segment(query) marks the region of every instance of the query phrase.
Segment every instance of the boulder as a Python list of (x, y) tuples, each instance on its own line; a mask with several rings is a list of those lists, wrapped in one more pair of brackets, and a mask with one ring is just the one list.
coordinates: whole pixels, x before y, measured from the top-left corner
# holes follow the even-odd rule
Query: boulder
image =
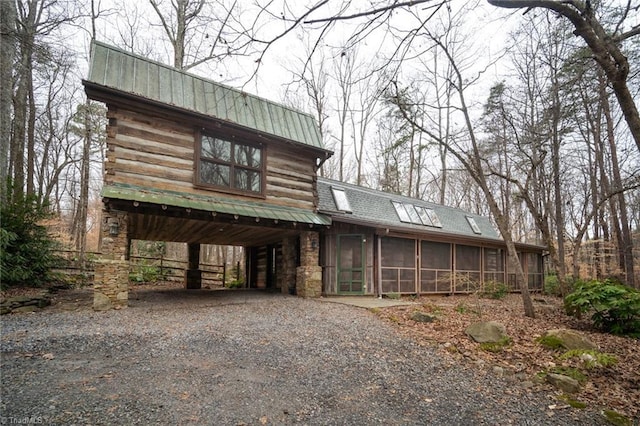
[(598, 350), (598, 346), (587, 338), (587, 337), (577, 331), (565, 329), (554, 329), (546, 331), (545, 336), (551, 336), (556, 338), (560, 341), (563, 348), (569, 350), (577, 349), (592, 350)]
[(14, 313), (29, 313), (34, 312), (39, 310), (38, 306), (32, 305), (24, 305), (26, 306), (22, 306), (14, 308), (13, 308), (11, 312)]
[(547, 381), (557, 388), (565, 392), (570, 393), (575, 393), (579, 391), (580, 385), (578, 381), (570, 377), (564, 375), (553, 373), (548, 373), (546, 377)]
[(471, 337), (475, 342), (482, 343), (497, 343), (503, 341), (503, 339), (507, 337), (505, 326), (495, 321), (489, 321), (485, 322), (481, 322), (470, 325), (464, 332)]
[(93, 309), (96, 311), (104, 311), (112, 309), (113, 305), (109, 297), (98, 291), (94, 290), (94, 294)]
[(433, 322), (438, 319), (437, 318), (437, 317), (424, 313), (425, 312), (416, 311), (411, 315), (411, 319), (417, 322), (429, 323)]

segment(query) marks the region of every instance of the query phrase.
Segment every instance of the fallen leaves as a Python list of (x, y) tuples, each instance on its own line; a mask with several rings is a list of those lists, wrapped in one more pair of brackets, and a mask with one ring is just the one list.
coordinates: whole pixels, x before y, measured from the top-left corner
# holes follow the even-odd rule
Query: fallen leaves
[[(553, 351), (543, 347), (535, 341), (549, 329), (566, 328), (578, 330), (599, 346), (601, 352), (614, 355), (619, 362), (605, 368), (596, 368), (586, 371), (587, 381), (574, 397), (593, 407), (612, 408), (632, 418), (640, 418), (640, 345), (638, 340), (601, 333), (593, 330), (588, 322), (569, 317), (564, 312), (561, 299), (544, 296), (535, 296), (536, 319), (524, 317), (520, 295), (512, 294), (501, 300), (483, 299), (474, 296), (424, 297), (417, 300), (422, 304), (418, 306), (403, 306), (381, 309), (374, 313), (388, 321), (402, 333), (412, 338), (420, 345), (436, 346), (451, 362), (473, 364), (490, 372), (497, 366), (503, 368), (505, 376), (515, 377), (522, 383), (533, 382), (551, 392), (553, 388), (537, 380), (539, 374), (553, 367), (580, 367), (579, 360), (560, 359), (561, 351)], [(506, 326), (507, 333), (513, 341), (509, 346), (495, 353), (482, 350), (479, 345), (466, 336), (465, 329), (473, 322), (495, 320)], [(416, 311), (437, 317), (434, 322), (418, 322), (411, 319)], [(560, 400), (551, 410), (565, 409), (567, 405)]]

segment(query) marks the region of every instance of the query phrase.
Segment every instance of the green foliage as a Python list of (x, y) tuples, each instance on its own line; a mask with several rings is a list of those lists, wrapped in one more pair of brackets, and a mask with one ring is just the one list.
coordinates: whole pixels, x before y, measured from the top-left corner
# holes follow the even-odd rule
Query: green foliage
[(562, 395), (558, 397), (558, 398), (568, 404), (570, 407), (580, 409), (585, 409), (587, 406), (587, 404), (583, 402), (573, 399), (571, 396), (567, 395)]
[(588, 377), (579, 369), (574, 367), (558, 366), (549, 370), (550, 373), (554, 373), (564, 375), (572, 378), (580, 383), (585, 383)]
[(389, 293), (385, 294), (386, 297), (393, 300), (399, 300), (401, 297), (402, 296), (398, 293)]
[(551, 273), (545, 276), (543, 290), (544, 294), (556, 296), (561, 296), (561, 291), (558, 278), (555, 273)]
[(501, 282), (493, 281), (489, 281), (484, 284), (484, 286), (480, 296), (492, 299), (502, 299), (508, 295), (508, 289), (507, 285)]
[(609, 409), (603, 411), (603, 415), (609, 423), (615, 426), (632, 426), (632, 421), (628, 418), (621, 414), (613, 410), (607, 410)]
[(2, 279), (2, 286), (39, 286), (45, 284), (50, 278), (50, 271), (59, 259), (53, 253), (56, 243), (49, 235), (45, 227), (39, 223), (48, 216), (46, 206), (42, 205), (35, 196), (25, 196), (20, 199), (7, 202), (2, 205), (0, 209), (1, 222), (0, 227), (0, 275)]
[(244, 286), (244, 282), (245, 281), (241, 280), (234, 279), (234, 280), (226, 282), (225, 283), (225, 287), (230, 288), (241, 288)]
[(601, 281), (593, 280), (589, 281), (578, 281), (573, 292), (565, 298), (565, 307), (569, 314), (579, 315), (591, 312), (591, 319), (596, 327), (613, 334), (640, 337), (640, 292), (634, 289), (610, 280)]
[(512, 344), (512, 340), (509, 336), (504, 336), (500, 341), (496, 342), (485, 342), (480, 344), (480, 348), (485, 351), (490, 352), (497, 353), (502, 351), (506, 347), (510, 346)]
[(552, 335), (543, 335), (536, 339), (537, 342), (546, 348), (554, 350), (558, 350), (563, 348), (563, 341), (556, 336)]
[(164, 278), (163, 274), (158, 266), (145, 263), (140, 264), (135, 266), (133, 270), (129, 274), (129, 281), (139, 283), (152, 283), (160, 281)]
[(566, 360), (574, 358), (578, 358), (583, 362), (586, 369), (601, 368), (605, 368), (617, 364), (617, 359), (614, 355), (593, 350), (577, 349), (566, 351), (558, 358), (562, 360)]

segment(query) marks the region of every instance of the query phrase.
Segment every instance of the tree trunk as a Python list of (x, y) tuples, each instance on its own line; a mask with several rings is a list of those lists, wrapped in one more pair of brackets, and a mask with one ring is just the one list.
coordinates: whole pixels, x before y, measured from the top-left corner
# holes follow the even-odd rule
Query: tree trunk
[(14, 1), (0, 1), (0, 81), (4, 82), (0, 86), (0, 203), (4, 204), (7, 201), (9, 188), (6, 187), (7, 179), (10, 175), (9, 158), (9, 148), (11, 144), (11, 125), (13, 78), (13, 64), (15, 56), (16, 44), (16, 29), (15, 24), (16, 10)]

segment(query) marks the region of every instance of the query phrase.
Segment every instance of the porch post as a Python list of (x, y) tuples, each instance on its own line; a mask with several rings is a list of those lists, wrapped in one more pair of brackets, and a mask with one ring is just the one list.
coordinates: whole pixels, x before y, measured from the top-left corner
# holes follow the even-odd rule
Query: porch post
[(188, 268), (185, 272), (185, 289), (201, 289), (202, 285), (202, 272), (199, 268), (200, 254), (200, 243), (188, 243)]
[(296, 292), (299, 297), (320, 297), (322, 292), (322, 269), (319, 265), (319, 233), (310, 231), (300, 233), (300, 265), (296, 271)]
[(110, 209), (105, 206), (102, 212), (100, 248), (101, 254), (95, 265), (93, 309), (99, 311), (124, 308), (128, 306), (129, 251), (128, 226), (128, 218), (127, 213)]
[(282, 242), (282, 270), (278, 278), (282, 294), (292, 294), (295, 292), (296, 274), (296, 238), (285, 238)]

